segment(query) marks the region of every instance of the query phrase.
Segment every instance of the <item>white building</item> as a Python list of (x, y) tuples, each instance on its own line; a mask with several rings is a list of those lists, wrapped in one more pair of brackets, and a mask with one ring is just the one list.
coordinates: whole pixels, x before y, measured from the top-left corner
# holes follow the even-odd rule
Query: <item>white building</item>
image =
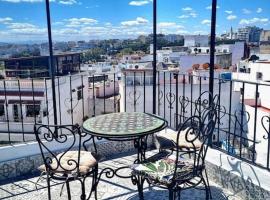
[[(224, 44), (216, 46), (216, 50), (215, 52), (219, 54), (220, 53), (232, 53), (232, 65), (237, 65), (240, 60), (244, 57), (245, 49), (245, 42), (236, 42), (233, 44)], [(210, 47), (190, 47), (191, 53), (196, 54), (204, 53), (205, 54), (209, 54), (210, 52)]]
[[(51, 81), (50, 79), (33, 80), (33, 81), (25, 79), (18, 80), (5, 80), (0, 82), (0, 107), (1, 121), (0, 132), (3, 133), (7, 132), (16, 133), (26, 133), (33, 132), (33, 127), (34, 123), (53, 124), (53, 116), (54, 116)], [(82, 76), (82, 74), (77, 74), (79, 75), (65, 76), (60, 77), (55, 80), (56, 88), (57, 115), (60, 124), (81, 124), (83, 120), (82, 115), (82, 106), (87, 113), (88, 111), (88, 96), (83, 96), (83, 94), (87, 94), (88, 88), (88, 76)]]
[[(175, 63), (176, 64), (180, 64), (182, 72), (184, 72), (190, 68), (195, 64), (210, 63), (210, 47), (206, 46), (207, 47), (185, 47), (181, 48), (165, 47), (157, 51), (157, 62), (163, 62), (169, 64)], [(229, 44), (216, 46), (216, 58), (215, 63), (223, 67), (227, 67), (236, 66), (240, 60), (244, 57), (245, 47), (245, 42), (237, 42), (234, 44)], [(152, 56), (151, 59), (152, 61)]]
[[(249, 144), (253, 146), (253, 141), (257, 141), (256, 148), (257, 158), (257, 162), (264, 164), (267, 157), (268, 151), (268, 142), (265, 138), (266, 133), (262, 123), (263, 117), (270, 115), (270, 93), (269, 95), (270, 87), (270, 61), (258, 61), (254, 62), (242, 61), (239, 65), (237, 73), (233, 73), (233, 78), (240, 81), (234, 86), (234, 90), (238, 91), (242, 91), (244, 98), (244, 110), (249, 113), (249, 120), (247, 124), (247, 129), (248, 131), (247, 138), (250, 139)], [(256, 84), (258, 85), (257, 94), (256, 93)], [(256, 138), (253, 137), (256, 129)], [(258, 114), (255, 119), (255, 113)], [(246, 83), (240, 82), (242, 81), (246, 81)], [(256, 128), (253, 127), (256, 123)], [(255, 106), (257, 102), (257, 107)]]
[[(31, 80), (23, 79), (18, 80), (5, 80), (5, 86), (3, 79), (0, 83), (0, 141), (9, 141), (9, 135), (10, 137), (10, 141), (22, 141), (24, 135), (26, 140), (30, 140), (34, 138), (33, 131), (33, 127), (35, 123), (50, 124), (54, 124), (54, 116), (51, 81), (50, 79), (33, 80), (33, 86)], [(101, 76), (90, 76), (86, 73), (81, 73), (77, 75), (57, 77), (55, 81), (56, 87), (56, 104), (58, 124), (66, 125), (71, 124), (77, 124), (81, 125), (84, 120), (95, 115), (119, 111), (119, 86), (117, 77), (113, 78), (109, 76), (99, 75)]]
[[(200, 64), (209, 63), (210, 61), (210, 54), (201, 53), (195, 54), (183, 53), (179, 53), (175, 52), (170, 54), (170, 61), (173, 63), (177, 63), (181, 66), (180, 67), (181, 72), (185, 72), (192, 68), (192, 66), (196, 64)], [(224, 68), (232, 66), (232, 54), (230, 53), (217, 53), (215, 56), (215, 63)]]
[(209, 39), (208, 35), (185, 35), (184, 38), (184, 46), (187, 47), (205, 47), (209, 46)]

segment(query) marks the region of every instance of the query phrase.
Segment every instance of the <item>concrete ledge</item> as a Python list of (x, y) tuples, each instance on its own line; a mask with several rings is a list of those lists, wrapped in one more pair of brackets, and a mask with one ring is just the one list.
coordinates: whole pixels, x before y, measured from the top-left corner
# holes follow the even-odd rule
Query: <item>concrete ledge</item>
[[(21, 176), (33, 174), (38, 172), (37, 167), (43, 164), (43, 160), (37, 142), (30, 143), (22, 144), (12, 146), (0, 147), (0, 181), (3, 180), (19, 177)], [(102, 140), (95, 142), (98, 149), (98, 153), (103, 156), (109, 159), (111, 155), (120, 154), (126, 152), (134, 151), (134, 142), (132, 141), (119, 142), (113, 141)], [(60, 153), (63, 149), (56, 145), (50, 144), (52, 150)], [(149, 148), (153, 144), (153, 140), (150, 136), (148, 140)], [(94, 148), (90, 142), (88, 145), (88, 150), (93, 152)]]
[[(270, 186), (269, 171), (260, 168), (249, 164), (226, 154), (215, 149), (209, 149), (206, 159), (207, 169), (209, 178), (222, 187), (228, 190), (241, 199), (260, 200), (270, 200), (270, 191), (269, 184)], [(42, 157), (39, 153), (39, 149), (36, 142), (32, 143), (0, 148), (1, 159), (0, 166), (0, 181), (3, 180), (15, 178), (20, 176), (38, 173), (37, 167), (43, 163)], [(97, 143), (98, 152), (102, 155), (109, 159), (111, 155), (120, 154), (126, 152), (135, 151), (133, 141), (119, 142), (102, 140)], [(153, 145), (153, 139), (149, 137), (149, 146)], [(90, 143), (89, 150), (93, 150), (93, 146)], [(56, 151), (62, 151), (58, 148), (54, 147)]]
[(213, 180), (222, 187), (227, 189), (235, 195), (242, 199), (259, 200), (270, 200), (270, 180), (269, 176), (270, 172), (245, 162), (214, 149), (209, 149), (206, 159), (207, 168), (208, 174), (210, 179)]

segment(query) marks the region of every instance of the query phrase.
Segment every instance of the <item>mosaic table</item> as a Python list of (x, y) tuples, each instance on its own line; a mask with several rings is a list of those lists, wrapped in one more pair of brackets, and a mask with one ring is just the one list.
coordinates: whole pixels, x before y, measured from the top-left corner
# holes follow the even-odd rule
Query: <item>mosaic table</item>
[[(147, 149), (147, 140), (148, 136), (164, 129), (167, 127), (167, 121), (155, 115), (150, 114), (146, 113), (134, 112), (124, 112), (120, 113), (114, 113), (102, 115), (88, 119), (83, 124), (83, 132), (89, 134), (93, 140), (94, 147), (96, 152), (98, 152), (95, 146), (95, 140), (98, 139), (98, 140), (103, 139), (118, 141), (134, 141), (134, 146), (137, 150), (137, 159), (135, 159), (134, 163), (139, 163), (145, 160), (145, 153)], [(121, 175), (120, 172), (123, 168), (124, 169), (128, 167), (126, 166), (115, 169), (109, 167), (102, 170), (99, 177), (100, 178), (102, 174), (105, 174), (107, 178), (112, 178), (113, 176), (117, 176), (123, 178), (131, 178), (133, 184), (136, 184), (138, 188), (140, 198), (143, 199), (143, 197), (141, 193), (144, 180), (141, 176), (127, 175)]]
[(132, 139), (154, 133), (163, 129), (167, 126), (165, 120), (157, 116), (145, 113), (134, 112), (130, 113), (122, 112), (124, 113), (115, 113), (102, 115), (95, 117), (91, 118), (84, 122), (83, 129), (85, 132), (98, 137), (120, 139), (118, 138)]

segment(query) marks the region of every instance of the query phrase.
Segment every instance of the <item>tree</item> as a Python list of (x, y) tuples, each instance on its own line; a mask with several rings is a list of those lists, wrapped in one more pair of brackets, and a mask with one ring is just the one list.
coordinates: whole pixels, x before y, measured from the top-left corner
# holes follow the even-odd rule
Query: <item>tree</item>
[(250, 56), (249, 61), (253, 61), (254, 62), (260, 59), (259, 58), (259, 57), (255, 55), (251, 55), (251, 58)]
[(120, 53), (123, 55), (129, 55), (133, 53), (133, 52), (132, 48), (126, 48), (122, 49)]
[(193, 70), (198, 70), (200, 68), (200, 64), (194, 64), (192, 67)]
[(204, 70), (207, 70), (209, 68), (210, 64), (208, 63), (204, 63), (202, 67), (203, 67)]
[(84, 53), (82, 57), (82, 61), (85, 62), (90, 61), (101, 62), (105, 60), (102, 56), (103, 55), (106, 53), (104, 49), (100, 48), (94, 48), (90, 50), (89, 50), (85, 53)]

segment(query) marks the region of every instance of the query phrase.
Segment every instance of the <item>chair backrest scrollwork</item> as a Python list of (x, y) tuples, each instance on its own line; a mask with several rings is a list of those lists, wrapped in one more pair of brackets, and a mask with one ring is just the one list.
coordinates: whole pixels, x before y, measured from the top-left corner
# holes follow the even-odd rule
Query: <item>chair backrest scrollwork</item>
[[(55, 173), (60, 172), (71, 173), (75, 173), (79, 174), (79, 168), (81, 148), (82, 136), (79, 125), (58, 125), (60, 126), (50, 125), (36, 124), (34, 127), (35, 136), (40, 148), (41, 153), (44, 163), (47, 172)], [(57, 149), (62, 149), (61, 152), (55, 152), (56, 147), (57, 145)], [(76, 155), (69, 155), (71, 151), (72, 150)], [(76, 151), (74, 149), (76, 147)]]

